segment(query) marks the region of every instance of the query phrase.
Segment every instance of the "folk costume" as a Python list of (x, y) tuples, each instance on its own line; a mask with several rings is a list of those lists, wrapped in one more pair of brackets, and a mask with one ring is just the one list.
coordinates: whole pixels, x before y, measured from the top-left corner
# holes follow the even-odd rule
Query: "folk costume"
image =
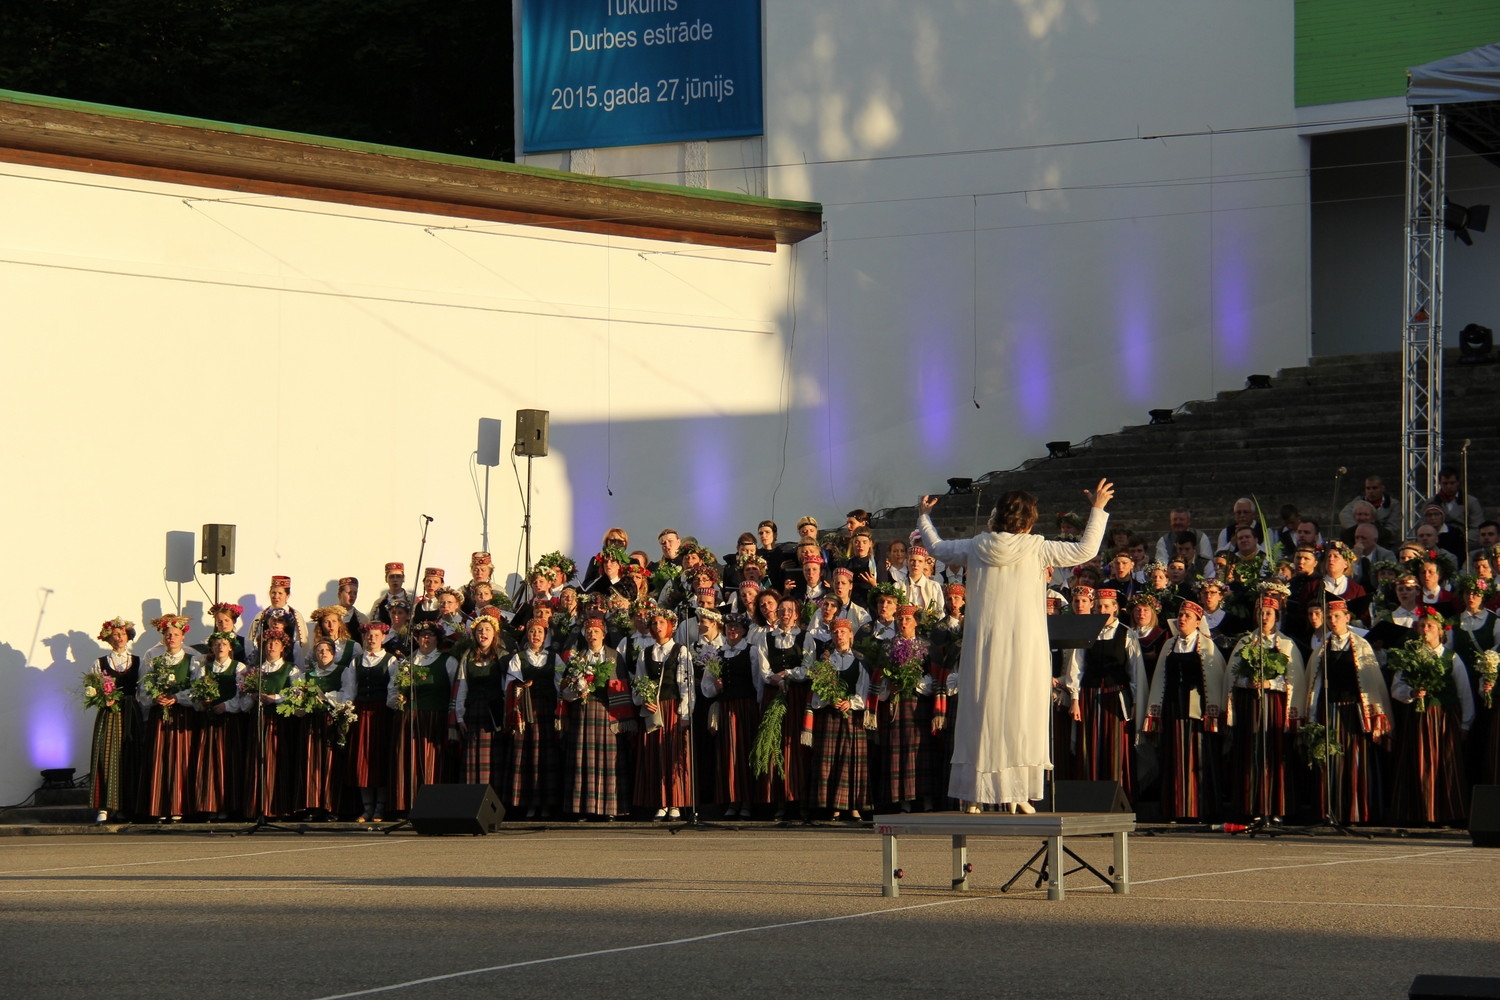
[(391, 757), (394, 751), (392, 714), (387, 704), (388, 690), (396, 675), (399, 657), (382, 646), (390, 628), (379, 620), (366, 623), (363, 632), (365, 652), (353, 666), (355, 685), (354, 703), (355, 715), (347, 741), (347, 779), (349, 784), (359, 790), (362, 810), (358, 821), (367, 822), (382, 819), (388, 799)]
[[(193, 662), (181, 644), (152, 658), (137, 690), (137, 701), (147, 713), (142, 758), (144, 767), (136, 812), (141, 817), (178, 818), (197, 809), (193, 785), (193, 740), (196, 727), (189, 689)], [(152, 624), (167, 640), (168, 628), (186, 633), (189, 620), (179, 615), (166, 615), (154, 620)]]
[[(293, 810), (313, 812), (321, 817), (337, 816), (344, 785), (343, 773), (345, 754), (334, 718), (328, 711), (311, 711), (304, 715), (285, 720), (293, 724), (290, 728), (298, 734), (294, 743), (302, 749), (297, 764)], [(357, 676), (352, 664), (335, 660), (326, 665), (312, 661), (301, 678), (307, 686), (317, 689), (329, 703), (350, 703), (357, 694)], [(346, 650), (359, 650), (359, 645), (346, 641)]]
[[(198, 811), (219, 820), (242, 811), (244, 792), (244, 769), (242, 765), (248, 732), (243, 711), (248, 700), (241, 695), (240, 685), (246, 664), (234, 661), (232, 651), (226, 659), (202, 658), (193, 666), (191, 681), (197, 682), (204, 677), (212, 677), (218, 691), (212, 700), (189, 699), (188, 705), (196, 712), (193, 755), (194, 766), (194, 798)], [(211, 638), (233, 639), (228, 633), (215, 633)]]
[(561, 658), (544, 644), (540, 650), (522, 649), (511, 657), (504, 680), (506, 724), (511, 734), (511, 766), (505, 798), (508, 806), (518, 810), (524, 807), (529, 818), (540, 813), (544, 818), (561, 805), (562, 768), (558, 723), (558, 681), (564, 665)]
[[(1294, 738), (1303, 721), (1301, 714), (1307, 698), (1304, 660), (1295, 642), (1278, 630), (1268, 635), (1258, 629), (1237, 641), (1229, 659), (1230, 700), (1227, 706), (1226, 722), (1233, 732), (1230, 781), (1232, 810), (1243, 818), (1270, 818), (1288, 816), (1293, 810), (1293, 776), (1288, 772), (1294, 758)], [(1278, 653), (1287, 658), (1281, 675), (1257, 667), (1255, 659), (1262, 652)]]
[(1390, 689), (1393, 701), (1403, 703), (1404, 714), (1395, 736), (1395, 771), (1392, 784), (1391, 819), (1400, 824), (1462, 825), (1468, 814), (1464, 764), (1459, 739), (1470, 731), (1475, 712), (1467, 669), (1462, 659), (1449, 649), (1429, 647), (1443, 661), (1446, 675), (1435, 685), (1427, 685), (1421, 698), (1403, 670), (1397, 670)]
[[(635, 806), (655, 810), (658, 818), (664, 818), (682, 807), (692, 805), (688, 759), (689, 748), (688, 721), (694, 704), (693, 667), (688, 649), (669, 636), (639, 650), (634, 675), (637, 679), (648, 678), (657, 684), (656, 713), (646, 712), (644, 698), (637, 690), (632, 698), (641, 709), (642, 732), (633, 793)], [(670, 612), (657, 611), (656, 616), (671, 619)]]
[(1178, 636), (1163, 648), (1146, 698), (1137, 704), (1144, 734), (1155, 734), (1161, 779), (1160, 808), (1163, 819), (1212, 818), (1217, 806), (1217, 763), (1210, 750), (1212, 743), (1205, 737), (1217, 732), (1224, 712), (1225, 662), (1211, 639), (1201, 628)]
[[(804, 738), (810, 737), (812, 747), (809, 803), (811, 807), (831, 810), (835, 820), (846, 809), (858, 820), (858, 808), (869, 799), (867, 733), (861, 719), (871, 697), (871, 678), (863, 656), (851, 649), (841, 652), (834, 644), (822, 654), (834, 667), (847, 708), (841, 708), (836, 701), (826, 700), (814, 690), (810, 695), (804, 719), (811, 715), (811, 728), (804, 720)], [(847, 620), (835, 620), (834, 627), (850, 635), (853, 631)]]
[[(1378, 822), (1386, 817), (1382, 780), (1383, 762), (1391, 731), (1391, 712), (1387, 688), (1373, 650), (1365, 640), (1349, 631), (1342, 635), (1329, 632), (1308, 662), (1308, 722), (1326, 726), (1329, 738), (1343, 750), (1327, 759), (1329, 782), (1324, 784), (1321, 766), (1317, 770), (1319, 789), (1318, 815), (1346, 823)], [(1329, 601), (1330, 610), (1342, 603)]]
[[(254, 691), (244, 691), (251, 700), (244, 706), (250, 721), (245, 770), (245, 816), (273, 818), (288, 815), (293, 809), (298, 747), (295, 742), (292, 720), (278, 715), (275, 707), (282, 702), (286, 688), (301, 677), (302, 671), (292, 665), (284, 655), (277, 655), (241, 675), (243, 683), (256, 685)], [(289, 647), (289, 637), (279, 629), (266, 632), (265, 640), (273, 638)]]
[(1101, 508), (1092, 508), (1083, 538), (1076, 542), (1049, 541), (1031, 533), (987, 532), (966, 540), (942, 541), (926, 514), (918, 517), (918, 527), (929, 551), (948, 565), (967, 565), (968, 612), (959, 672), (960, 680), (948, 796), (971, 802), (1018, 803), (1042, 797), (1044, 779), (1052, 764), (1047, 719), (1050, 701), (1050, 680), (1044, 668), (1050, 653), (1046, 621), (1043, 572), (1046, 566), (1073, 566), (1091, 559), (1098, 550), (1109, 517)]
[(459, 664), (460, 696), (457, 702), (459, 715), (464, 727), (461, 735), (462, 779), (467, 784), (490, 784), (498, 795), (503, 795), (505, 766), (508, 762), (505, 730), (507, 673), (512, 653), (505, 641), (499, 621), (485, 617), (481, 620), (493, 622), (495, 637), (493, 651), (487, 656), (474, 645), (464, 652)]
[(1117, 781), (1131, 803), (1137, 799), (1132, 755), (1135, 733), (1133, 722), (1138, 693), (1146, 687), (1144, 662), (1139, 644), (1125, 624), (1112, 615), (1090, 648), (1072, 650), (1066, 683), (1071, 697), (1078, 707), (1079, 725), (1078, 753), (1074, 762), (1074, 775), (1078, 780)]
[[(141, 658), (123, 649), (107, 653), (96, 660), (96, 669), (117, 694), (113, 707), (100, 707), (96, 712), (90, 751), (90, 808), (99, 811), (98, 821), (103, 822), (111, 814), (125, 814), (135, 808), (140, 765), (139, 753), (142, 730), (142, 710), (137, 700), (141, 669)], [(107, 642), (115, 629), (126, 631), (127, 641), (135, 637), (134, 623), (117, 618), (103, 624), (99, 639)]]
[(763, 632), (762, 649), (766, 672), (762, 685), (762, 712), (768, 709), (775, 698), (785, 696), (785, 710), (781, 743), (782, 770), (778, 772), (773, 766), (757, 780), (757, 803), (776, 805), (777, 819), (784, 815), (786, 805), (806, 803), (810, 753), (799, 737), (799, 729), (806, 710), (810, 691), (803, 651), (805, 636), (800, 628), (794, 625), (789, 628), (776, 627)]
[(616, 650), (605, 646), (595, 651), (584, 646), (571, 655), (559, 684), (566, 715), (562, 752), (563, 766), (562, 809), (575, 815), (611, 819), (621, 812), (617, 775), (617, 760), (620, 723), (610, 715), (610, 689), (629, 692), (629, 674)]
[[(760, 719), (760, 706), (764, 693), (764, 678), (769, 672), (763, 650), (742, 634), (736, 643), (724, 643), (719, 652), (719, 676), (705, 669), (700, 680), (700, 690), (708, 705), (707, 728), (715, 754), (698, 760), (699, 767), (705, 769), (713, 762), (713, 800), (732, 811), (738, 807), (740, 818), (750, 818), (756, 783), (750, 771), (750, 756)], [(748, 621), (742, 614), (730, 618), (743, 632), (748, 632)]]
[[(1475, 706), (1474, 722), (1469, 730), (1465, 759), (1467, 774), (1473, 784), (1500, 784), (1500, 711), (1493, 690), (1484, 691), (1484, 681), (1476, 671), (1484, 654), (1500, 650), (1500, 620), (1494, 612), (1482, 606), (1478, 613), (1462, 612), (1451, 634), (1452, 649), (1466, 668)], [(1474, 578), (1484, 592), (1490, 592), (1489, 581)]]
[[(451, 726), (456, 732), (457, 660), (435, 647), (440, 628), (429, 620), (413, 627), (413, 634), (430, 636), (434, 647), (427, 651), (419, 651), (397, 668), (388, 685), (387, 705), (398, 712), (392, 764), (392, 808), (399, 812), (409, 810), (419, 786), (446, 781), (444, 753)], [(403, 667), (410, 668), (411, 690), (402, 689)]]

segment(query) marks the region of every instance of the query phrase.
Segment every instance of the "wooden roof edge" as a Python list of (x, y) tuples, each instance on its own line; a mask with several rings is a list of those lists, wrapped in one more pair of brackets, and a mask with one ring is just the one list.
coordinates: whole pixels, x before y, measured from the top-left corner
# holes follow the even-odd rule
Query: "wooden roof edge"
[(14, 162), (39, 162), (53, 157), (68, 168), (122, 176), (192, 177), (203, 186), (241, 190), (267, 186), (299, 189), (297, 197), (378, 206), (393, 199), (428, 206), (416, 210), (495, 221), (498, 215), (517, 218), (520, 225), (602, 233), (650, 232), (653, 239), (700, 244), (765, 248), (797, 242), (821, 231), (822, 205), (641, 181), (580, 175), (563, 171), (344, 140), (0, 91), (0, 147), (14, 151), (0, 158)]

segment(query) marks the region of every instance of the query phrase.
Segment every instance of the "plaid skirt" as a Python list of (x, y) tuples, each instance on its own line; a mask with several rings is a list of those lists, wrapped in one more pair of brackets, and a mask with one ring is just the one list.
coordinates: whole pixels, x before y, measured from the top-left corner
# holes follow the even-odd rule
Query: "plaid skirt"
[(884, 773), (879, 800), (881, 804), (896, 805), (916, 799), (919, 794), (919, 777), (927, 754), (923, 754), (923, 742), (917, 716), (919, 699), (928, 702), (927, 721), (927, 733), (930, 737), (931, 711), (932, 698), (922, 699), (914, 695), (895, 702), (881, 702), (879, 715)]
[(813, 740), (811, 759), (811, 784), (809, 802), (813, 807), (843, 810), (860, 807), (868, 800), (867, 739), (858, 714), (851, 712), (848, 717), (834, 708), (822, 708), (814, 713)]
[(564, 771), (563, 807), (568, 811), (579, 816), (614, 816), (619, 810), (617, 771), (618, 741), (620, 737), (611, 730), (606, 704), (601, 699), (591, 698), (585, 702), (573, 702), (568, 707), (563, 751)]
[(553, 712), (538, 712), (536, 721), (511, 734), (511, 765), (509, 771), (509, 786), (505, 797), (508, 807), (555, 807), (560, 805), (562, 784), (560, 742)]

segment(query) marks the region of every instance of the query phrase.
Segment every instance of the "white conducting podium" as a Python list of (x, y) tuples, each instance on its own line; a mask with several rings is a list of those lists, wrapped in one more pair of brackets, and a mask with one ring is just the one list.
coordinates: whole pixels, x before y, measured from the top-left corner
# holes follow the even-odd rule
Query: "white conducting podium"
[[(1040, 839), (1044, 844), (1001, 890), (1006, 892), (1027, 870), (1038, 874), (1038, 887), (1045, 878), (1049, 900), (1065, 899), (1064, 875), (1087, 869), (1118, 894), (1129, 893), (1128, 834), (1136, 829), (1134, 813), (1074, 812), (1038, 812), (1030, 815), (1001, 812), (965, 813), (961, 812), (881, 814), (874, 817), (874, 831), (881, 836), (883, 865), (882, 896), (899, 897), (899, 881), (905, 873), (900, 869), (898, 838), (902, 836), (950, 836), (952, 845), (952, 889), (967, 890), (971, 869), (967, 852), (969, 837), (1003, 837)], [(1108, 876), (1100, 872), (1065, 845), (1065, 838), (1110, 835), (1113, 841), (1112, 860)], [(1066, 869), (1069, 858), (1078, 863), (1076, 868)], [(1045, 855), (1041, 868), (1033, 867)]]

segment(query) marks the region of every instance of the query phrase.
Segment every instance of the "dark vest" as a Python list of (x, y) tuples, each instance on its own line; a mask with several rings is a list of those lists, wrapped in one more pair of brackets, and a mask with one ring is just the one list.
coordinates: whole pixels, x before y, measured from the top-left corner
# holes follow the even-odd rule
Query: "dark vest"
[(533, 682), (530, 692), (535, 717), (539, 720), (550, 719), (555, 711), (557, 696), (555, 676), (558, 663), (558, 655), (548, 649), (542, 666), (533, 666), (523, 654), (519, 654), (522, 680)]
[(140, 657), (133, 654), (128, 654), (127, 665), (123, 672), (115, 672), (110, 665), (110, 658), (108, 653), (97, 660), (100, 672), (104, 675), (115, 679), (117, 688), (123, 699), (134, 699), (136, 695), (141, 672), (141, 662)]
[(1117, 625), (1114, 636), (1109, 639), (1099, 640), (1091, 647), (1085, 650), (1081, 686), (1085, 688), (1096, 688), (1128, 686), (1130, 682), (1128, 656), (1126, 650), (1127, 631), (1123, 625)]
[(1351, 641), (1350, 647), (1336, 651), (1324, 647), (1326, 674), (1325, 684), (1328, 695), (1333, 703), (1359, 702), (1361, 691), (1358, 679), (1357, 665)]
[(725, 700), (753, 700), (756, 696), (752, 675), (753, 667), (750, 647), (748, 643), (739, 654), (733, 656), (723, 655), (721, 678), (724, 686), (718, 697)]
[(452, 657), (445, 653), (439, 655), (435, 661), (427, 666), (429, 673), (429, 679), (427, 683), (415, 685), (413, 706), (417, 711), (430, 712), (447, 712), (452, 696), (452, 677), (454, 662)]
[[(1188, 653), (1170, 652), (1165, 663), (1164, 692), (1163, 703), (1175, 706), (1175, 716), (1182, 719), (1188, 716), (1191, 693), (1196, 691), (1202, 696), (1204, 689), (1204, 677), (1202, 659), (1197, 650)], [(1200, 637), (1200, 641), (1208, 641)]]
[(306, 674), (306, 679), (309, 684), (317, 687), (319, 691), (326, 693), (340, 690), (342, 686), (342, 677), (347, 666), (343, 663), (339, 663), (334, 666), (333, 670), (325, 675), (318, 673), (316, 669), (309, 669)]
[(668, 640), (664, 647), (666, 654), (660, 663), (651, 655), (642, 656), (647, 676), (658, 682), (658, 704), (679, 700), (681, 696), (677, 681), (677, 652), (680, 646), (673, 640)]

